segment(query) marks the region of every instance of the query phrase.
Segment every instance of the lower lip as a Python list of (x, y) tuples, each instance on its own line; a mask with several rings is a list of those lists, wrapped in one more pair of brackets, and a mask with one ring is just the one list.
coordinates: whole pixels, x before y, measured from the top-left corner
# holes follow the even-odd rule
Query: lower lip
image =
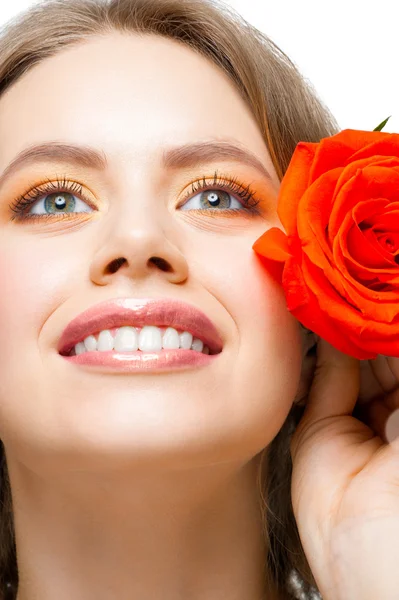
[(204, 366), (211, 364), (218, 355), (209, 355), (191, 350), (180, 349), (176, 350), (162, 350), (158, 352), (149, 352), (137, 351), (133, 352), (101, 351), (86, 352), (78, 355), (70, 356), (62, 356), (71, 363), (78, 365), (87, 365), (91, 367), (101, 367), (101, 369), (108, 368), (114, 371), (132, 372), (163, 371)]

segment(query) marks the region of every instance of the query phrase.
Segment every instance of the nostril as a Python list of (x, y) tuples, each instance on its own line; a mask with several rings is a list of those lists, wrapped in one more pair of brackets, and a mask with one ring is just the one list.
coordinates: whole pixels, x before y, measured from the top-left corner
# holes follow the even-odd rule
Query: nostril
[(152, 257), (149, 262), (151, 262), (166, 272), (170, 272), (172, 269), (169, 263), (165, 260), (159, 257)]
[(107, 272), (112, 274), (116, 272), (123, 263), (127, 261), (126, 260), (125, 258), (118, 258), (111, 262), (109, 266), (107, 268)]

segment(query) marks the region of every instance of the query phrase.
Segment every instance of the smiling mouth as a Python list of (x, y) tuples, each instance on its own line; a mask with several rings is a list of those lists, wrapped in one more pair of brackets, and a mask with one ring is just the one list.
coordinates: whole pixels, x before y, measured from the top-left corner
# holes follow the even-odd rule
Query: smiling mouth
[(79, 364), (87, 363), (96, 364), (101, 360), (103, 365), (107, 362), (111, 366), (122, 361), (126, 364), (139, 361), (143, 364), (151, 361), (160, 365), (166, 363), (208, 364), (209, 356), (221, 353), (223, 348), (222, 338), (212, 321), (200, 309), (195, 306), (173, 298), (134, 298), (120, 297), (98, 303), (79, 314), (67, 325), (58, 341), (57, 349), (59, 354)]
[(189, 331), (182, 331), (169, 327), (165, 327), (145, 326), (140, 328), (127, 325), (108, 330), (104, 330), (93, 334), (88, 335), (85, 339), (60, 353), (62, 356), (73, 356), (83, 354), (90, 352), (97, 352), (102, 353), (107, 352), (130, 353), (134, 352), (149, 353), (177, 350), (188, 350), (211, 355), (220, 353), (211, 349), (199, 338), (193, 336)]

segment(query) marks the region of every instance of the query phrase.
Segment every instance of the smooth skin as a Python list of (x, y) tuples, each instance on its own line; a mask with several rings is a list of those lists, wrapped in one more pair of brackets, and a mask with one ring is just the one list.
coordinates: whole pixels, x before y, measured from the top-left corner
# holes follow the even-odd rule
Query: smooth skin
[[(263, 552), (256, 480), (259, 452), (269, 445), (285, 421), (300, 384), (304, 348), (297, 322), (286, 310), (282, 291), (263, 269), (251, 245), (269, 227), (279, 225), (276, 209), (279, 182), (261, 135), (249, 109), (224, 73), (186, 47), (159, 37), (110, 34), (46, 59), (15, 83), (0, 100), (0, 173), (26, 147), (51, 140), (94, 147), (107, 155), (108, 167), (104, 172), (65, 163), (35, 162), (13, 174), (0, 189), (0, 354), (0, 435), (5, 445), (12, 486), (20, 582), (18, 600), (98, 600), (144, 598), (168, 600), (279, 600), (271, 584), (262, 580)], [(386, 444), (365, 424), (350, 415), (358, 396), (359, 364), (321, 343), (318, 368), (303, 420), (293, 440), (293, 502), (304, 547), (325, 600), (393, 599), (399, 590), (393, 551), (398, 537), (397, 446)], [(70, 320), (94, 303), (120, 297), (175, 297), (200, 307), (217, 324), (224, 342), (223, 353), (206, 369), (151, 375), (94, 373), (69, 364), (56, 352), (57, 340)], [(11, 203), (34, 186), (56, 176), (81, 183), (94, 208), (89, 213), (32, 221), (12, 220)], [(215, 170), (253, 186), (260, 201), (260, 215), (248, 217), (245, 208), (228, 218), (221, 209), (212, 214), (193, 211), (200, 206), (197, 192), (190, 195), (190, 210), (177, 207), (193, 181), (213, 176)], [(162, 150), (183, 144), (214, 139), (231, 141), (254, 153), (269, 172), (270, 178), (240, 162), (218, 159), (189, 168), (165, 169), (161, 163)], [(162, 258), (170, 269), (148, 261), (154, 256)], [(45, 214), (44, 203), (34, 205)]]
[(397, 600), (399, 592), (399, 574), (397, 565), (399, 530), (399, 434), (396, 418), (389, 429), (388, 424), (399, 407), (398, 378), (398, 359), (381, 356), (374, 360), (360, 361), (343, 354), (323, 340), (319, 340), (315, 375), (302, 418), (291, 440), (291, 452), (293, 460), (292, 495), (294, 512), (306, 555), (324, 600)]
[[(108, 167), (105, 171), (65, 163), (35, 162), (16, 171), (0, 189), (0, 353), (0, 436), (5, 444), (13, 494), (20, 583), (18, 600), (127, 600), (146, 598), (168, 600), (259, 600), (275, 596), (263, 578), (264, 553), (256, 479), (259, 453), (268, 446), (281, 428), (292, 405), (301, 376), (303, 347), (298, 323), (286, 310), (282, 290), (265, 271), (251, 245), (269, 227), (279, 225), (275, 206), (280, 183), (254, 117), (230, 81), (218, 68), (180, 43), (158, 37), (112, 34), (60, 52), (27, 72), (0, 98), (0, 174), (22, 149), (51, 140), (89, 146), (107, 155)], [(56, 353), (57, 341), (68, 322), (92, 305), (117, 297), (165, 297), (183, 300), (200, 308), (217, 325), (224, 343), (223, 351), (209, 367), (155, 374), (108, 374), (73, 366)], [(14, 199), (47, 179), (58, 178), (79, 182), (93, 207), (85, 213), (83, 199), (66, 219), (54, 213), (47, 219), (44, 201), (39, 199), (29, 210), (43, 216), (34, 221), (12, 220)], [(251, 166), (216, 155), (210, 163), (170, 170), (161, 165), (163, 150), (208, 140), (231, 142), (253, 153), (269, 173), (269, 177)], [(211, 189), (215, 170), (252, 188), (259, 198), (260, 215), (251, 217), (236, 195), (234, 216), (227, 216), (224, 206), (200, 212), (200, 194), (191, 190), (191, 183), (205, 178)], [(188, 194), (185, 210), (178, 207)]]

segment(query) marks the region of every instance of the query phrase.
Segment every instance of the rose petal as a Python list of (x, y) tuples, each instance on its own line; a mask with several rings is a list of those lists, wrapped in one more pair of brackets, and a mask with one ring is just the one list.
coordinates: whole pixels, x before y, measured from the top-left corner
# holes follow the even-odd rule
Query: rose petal
[[(347, 335), (346, 330), (349, 324), (354, 324), (354, 311), (342, 304), (341, 298), (337, 297), (335, 291), (322, 276), (321, 281), (316, 285), (317, 279), (310, 276), (306, 266), (311, 267), (313, 275), (317, 268), (313, 270), (311, 264), (307, 265), (302, 264), (300, 268), (297, 264), (291, 262), (290, 266), (284, 274), (283, 279), (286, 296), (291, 298), (291, 312), (302, 324), (333, 345), (342, 352), (349, 354), (359, 359), (376, 358), (376, 353), (361, 347)], [(315, 294), (308, 286), (310, 280), (320, 294)], [(298, 301), (294, 301), (295, 294), (299, 295)], [(358, 328), (362, 327), (364, 321), (360, 321)], [(324, 307), (319, 305), (322, 301)]]
[(399, 135), (384, 132), (384, 135), (380, 135), (371, 143), (359, 148), (349, 159), (351, 162), (376, 154), (382, 154), (386, 156), (393, 156), (395, 157), (399, 155)]
[(336, 196), (339, 194), (340, 190), (345, 183), (354, 177), (359, 169), (364, 169), (371, 166), (378, 167), (385, 167), (389, 169), (396, 169), (399, 173), (399, 157), (389, 157), (377, 155), (373, 155), (373, 156), (365, 158), (361, 160), (357, 160), (342, 168), (333, 197), (333, 202), (335, 205)]
[(343, 185), (335, 198), (330, 218), (328, 229), (328, 237), (331, 245), (341, 226), (343, 218), (356, 205), (363, 201), (366, 201), (372, 198), (379, 198), (383, 197), (395, 201), (399, 201), (399, 170), (383, 167), (369, 166), (363, 169), (359, 169), (353, 177)]
[[(340, 170), (336, 169), (323, 174), (319, 179), (310, 186), (304, 194), (299, 206), (298, 219), (298, 235), (300, 239), (303, 250), (320, 268), (324, 268), (327, 261), (332, 260), (332, 252), (326, 236), (326, 230), (329, 220), (332, 206), (328, 201), (332, 196)], [(321, 196), (327, 200), (322, 203), (320, 201)]]
[(267, 258), (278, 261), (284, 261), (289, 258), (290, 254), (289, 255), (288, 237), (282, 230), (276, 227), (273, 227), (269, 229), (256, 240), (252, 247), (255, 251), (257, 253)]
[(399, 357), (399, 263), (399, 205), (399, 135), (380, 132), (364, 132), (356, 130), (345, 130), (316, 144), (305, 142), (299, 144), (282, 182), (278, 205), (278, 214), (287, 234), (272, 232), (254, 247), (270, 257), (270, 261), (279, 266), (288, 308), (299, 321), (342, 351), (360, 359), (375, 358), (379, 353)]
[(283, 179), (280, 187), (277, 208), (277, 212), (280, 220), (285, 230), (288, 235), (296, 235), (297, 231), (297, 221), (298, 205), (303, 194), (308, 186), (309, 172), (314, 156), (317, 145), (316, 143), (299, 142), (295, 150)]
[(309, 185), (312, 183), (324, 173), (332, 169), (346, 166), (350, 157), (354, 156), (356, 152), (377, 142), (381, 139), (390, 135), (389, 133), (381, 132), (372, 132), (347, 129), (335, 135), (321, 140), (316, 151), (314, 161), (309, 176)]
[[(362, 232), (359, 228), (356, 222), (352, 224), (346, 236), (345, 247), (341, 247), (344, 252), (344, 256), (349, 259), (353, 268), (352, 276), (355, 276), (355, 272), (362, 272), (358, 274), (370, 273), (370, 269), (388, 267), (397, 266), (393, 260), (391, 255), (388, 255), (377, 242), (376, 236), (374, 235), (368, 239), (367, 232)], [(353, 220), (352, 215), (349, 215), (348, 220)], [(357, 265), (361, 265), (361, 269), (357, 270)]]

